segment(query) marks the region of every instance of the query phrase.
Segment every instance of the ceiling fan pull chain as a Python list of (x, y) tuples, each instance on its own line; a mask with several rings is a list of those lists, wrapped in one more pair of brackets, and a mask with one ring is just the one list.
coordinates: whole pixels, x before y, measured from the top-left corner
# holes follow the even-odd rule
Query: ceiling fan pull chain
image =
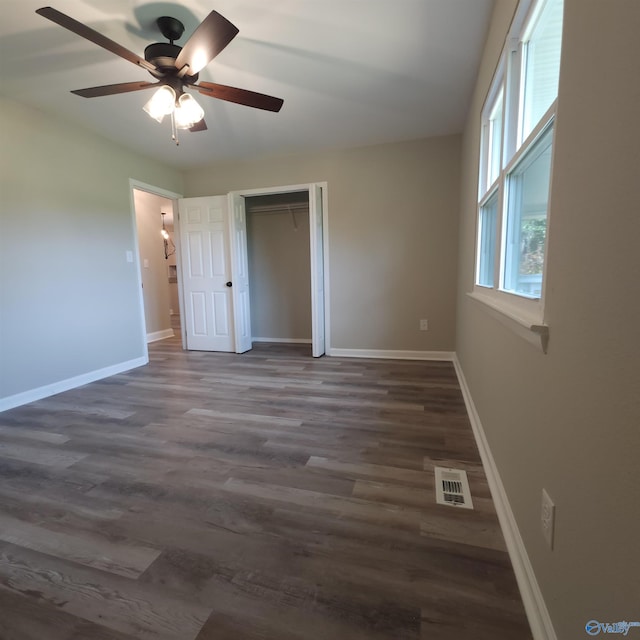
[(174, 140), (176, 144), (176, 146), (179, 146), (179, 142), (177, 129), (175, 119), (175, 113), (173, 110), (170, 115), (171, 115), (172, 135), (172, 140)]

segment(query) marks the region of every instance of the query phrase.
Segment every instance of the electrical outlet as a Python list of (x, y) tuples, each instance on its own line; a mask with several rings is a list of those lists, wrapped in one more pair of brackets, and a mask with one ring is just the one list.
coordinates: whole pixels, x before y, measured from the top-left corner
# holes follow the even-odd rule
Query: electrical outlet
[(555, 505), (547, 493), (545, 489), (542, 489), (542, 496), (541, 521), (543, 535), (550, 549), (553, 549), (553, 542), (555, 518)]
[(427, 331), (428, 329), (428, 320), (426, 319), (421, 319), (419, 325), (419, 329), (422, 331)]

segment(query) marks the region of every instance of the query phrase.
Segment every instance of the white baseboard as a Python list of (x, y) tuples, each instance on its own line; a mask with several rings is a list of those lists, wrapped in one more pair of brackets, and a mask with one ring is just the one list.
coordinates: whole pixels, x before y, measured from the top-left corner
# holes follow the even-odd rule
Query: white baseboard
[(252, 337), (252, 342), (263, 343), (272, 343), (295, 344), (311, 344), (313, 340), (309, 339), (281, 338)]
[(146, 337), (147, 343), (149, 343), (161, 340), (175, 336), (173, 329), (165, 329), (157, 332), (147, 333)]
[(141, 357), (124, 362), (53, 383), (0, 399), (0, 412), (20, 406), (73, 389), (86, 384), (142, 366), (148, 363), (148, 357)]
[(398, 350), (381, 350), (359, 349), (352, 349), (332, 348), (326, 354), (330, 356), (341, 357), (366, 358), (389, 359), (421, 360), (453, 361), (455, 353), (447, 351), (420, 351)]
[(531, 564), (492, 454), (460, 364), (455, 354), (453, 361), (475, 438), (496, 509), (498, 517), (519, 588), (534, 640), (558, 640), (555, 631)]

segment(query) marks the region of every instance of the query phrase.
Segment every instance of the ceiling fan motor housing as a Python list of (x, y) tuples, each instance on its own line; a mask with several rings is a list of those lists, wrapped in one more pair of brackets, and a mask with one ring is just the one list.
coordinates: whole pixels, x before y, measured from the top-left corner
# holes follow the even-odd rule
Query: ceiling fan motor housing
[(189, 75), (181, 72), (175, 67), (175, 60), (183, 47), (170, 43), (153, 43), (146, 47), (144, 53), (145, 60), (155, 65), (156, 70), (150, 70), (149, 73), (159, 79), (167, 80), (171, 78), (180, 78), (183, 83), (188, 85), (195, 84), (198, 80), (198, 74)]
[(145, 60), (154, 64), (162, 70), (167, 71), (171, 69), (175, 69), (175, 60), (182, 49), (180, 46), (170, 43), (154, 43), (147, 46), (144, 51)]

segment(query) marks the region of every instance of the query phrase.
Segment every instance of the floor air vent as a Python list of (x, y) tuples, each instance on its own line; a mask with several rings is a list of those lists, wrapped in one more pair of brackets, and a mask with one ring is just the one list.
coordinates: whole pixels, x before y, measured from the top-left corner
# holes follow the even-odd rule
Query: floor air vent
[(472, 501), (466, 472), (463, 470), (459, 470), (440, 467), (435, 467), (436, 503), (441, 504), (469, 509), (473, 509), (473, 505)]

